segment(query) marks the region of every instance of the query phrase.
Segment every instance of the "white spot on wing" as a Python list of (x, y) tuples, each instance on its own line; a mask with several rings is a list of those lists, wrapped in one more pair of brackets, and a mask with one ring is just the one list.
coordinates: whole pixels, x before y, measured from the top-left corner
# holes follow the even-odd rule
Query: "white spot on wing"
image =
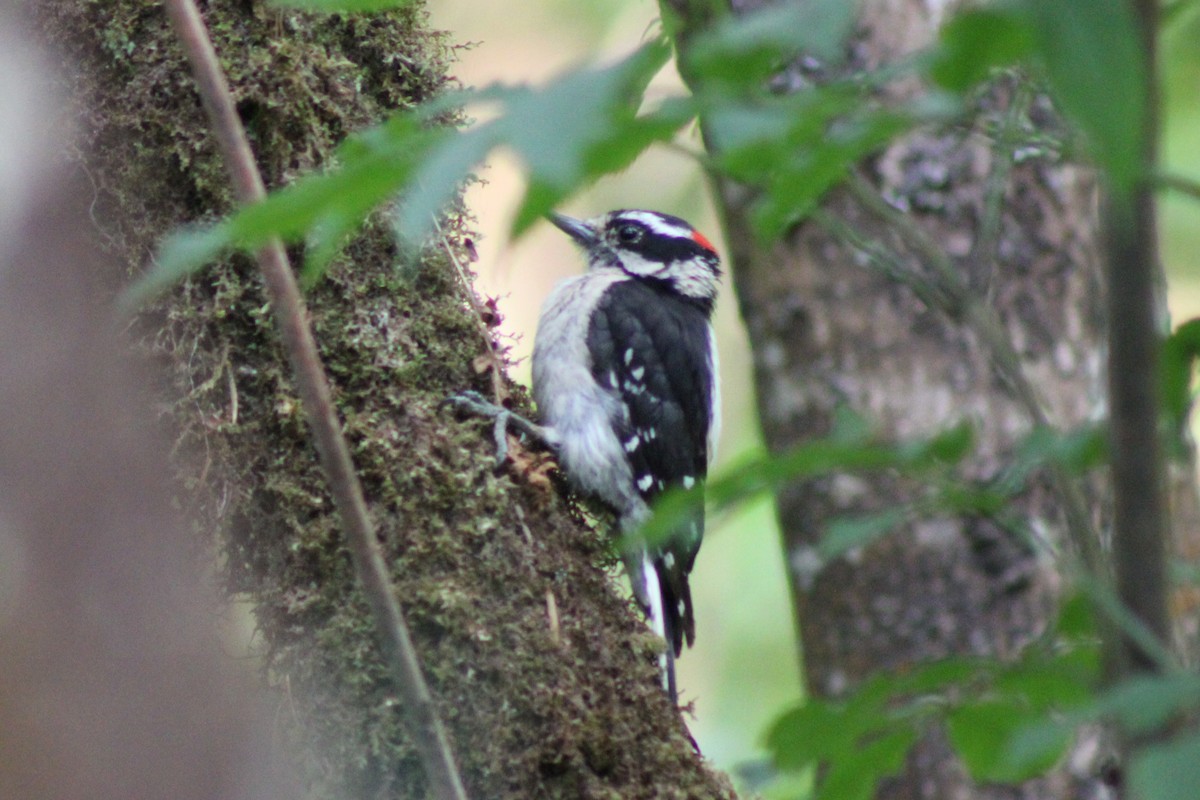
[(623, 444), (624, 450), (628, 453), (634, 452), (640, 444), (640, 439), (636, 434)]
[(625, 352), (623, 357), (624, 363), (627, 367), (631, 363), (634, 353), (632, 348), (627, 348)]
[(631, 370), (630, 375), (634, 380), (639, 381), (643, 378), (645, 371), (644, 367), (639, 366)]
[(684, 489), (691, 489), (695, 484), (695, 480), (693, 476), (685, 476), (682, 480), (682, 484)]
[(639, 490), (644, 491), (648, 490), (653, 482), (653, 477), (648, 474), (638, 478), (637, 483)]

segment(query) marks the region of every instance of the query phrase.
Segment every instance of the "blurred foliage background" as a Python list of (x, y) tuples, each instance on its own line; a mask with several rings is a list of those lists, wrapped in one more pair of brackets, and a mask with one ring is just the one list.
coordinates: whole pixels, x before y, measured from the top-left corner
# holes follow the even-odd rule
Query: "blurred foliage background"
[[(698, 641), (679, 663), (683, 701), (695, 701), (691, 728), (705, 755), (726, 770), (761, 753), (762, 735), (770, 720), (801, 696), (799, 651), (773, 509), (769, 502), (760, 502), (726, 517), (712, 520), (693, 580), (698, 609)], [(607, 0), (589, 5), (563, 0), (528, 0), (519, 4), (483, 4), (469, 0), (429, 0), (433, 22), (463, 46), (455, 73), (465, 86), (482, 87), (495, 82), (541, 84), (561, 70), (583, 62), (612, 60), (627, 53), (657, 27), (658, 6), (651, 0)], [(528, 383), (530, 353), (540, 304), (554, 283), (581, 270), (584, 263), (569, 241), (550, 226), (540, 225), (515, 243), (507, 235), (523, 191), (522, 174), (513, 158), (495, 153), (467, 194), (467, 206), (477, 218), (478, 291), (499, 300), (518, 380)], [(670, 147), (654, 147), (628, 171), (601, 180), (562, 209), (568, 213), (587, 217), (617, 207), (653, 208), (686, 217), (722, 247), (703, 172), (687, 152), (702, 149), (692, 126)], [(1165, 170), (1200, 180), (1200, 3), (1179, 3), (1162, 38)], [(754, 409), (751, 363), (735, 299), (728, 287), (719, 301), (716, 322), (720, 339), (724, 425), (715, 472), (761, 446)], [(1173, 325), (1200, 314), (1200, 218), (1195, 200), (1168, 194), (1161, 201), (1161, 232)], [(671, 63), (653, 82), (647, 99), (684, 89)]]
[[(1167, 171), (1197, 179), (1200, 175), (1200, 31), (1200, 9), (1193, 3), (1182, 9), (1168, 25), (1161, 40), (1164, 117), (1162, 151), (1164, 167)], [(1175, 324), (1200, 315), (1200, 217), (1195, 200), (1169, 193), (1161, 199), (1160, 210), (1162, 252), (1168, 275), (1170, 303)]]

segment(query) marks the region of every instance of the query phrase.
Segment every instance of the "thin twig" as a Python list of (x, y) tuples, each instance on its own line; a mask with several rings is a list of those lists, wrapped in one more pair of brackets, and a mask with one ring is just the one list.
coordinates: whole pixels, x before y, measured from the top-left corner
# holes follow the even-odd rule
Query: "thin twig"
[(1160, 173), (1153, 176), (1153, 181), (1157, 187), (1178, 192), (1194, 200), (1200, 200), (1200, 181), (1187, 178), (1183, 176), (1166, 173)]
[[(1160, 643), (1170, 641), (1171, 625), (1167, 599), (1168, 584), (1166, 547), (1169, 531), (1160, 430), (1159, 375), (1160, 349), (1158, 292), (1161, 275), (1156, 242), (1154, 197), (1148, 177), (1130, 185), (1113, 180), (1109, 189), (1104, 216), (1107, 262), (1108, 373), (1110, 446), (1113, 495), (1113, 552), (1118, 597)], [(1141, 135), (1138, 167), (1143, 175), (1152, 175), (1156, 164), (1158, 126), (1156, 69), (1159, 4), (1153, 0), (1135, 0), (1133, 4), (1144, 61), (1143, 88), (1146, 100), (1142, 118), (1133, 120)], [(1158, 671), (1154, 656), (1140, 643), (1126, 635), (1120, 643), (1120, 674)]]
[(488, 360), (493, 401), (501, 405), (508, 395), (504, 382), (504, 366), (494, 347), (494, 342), (477, 295), (471, 283), (466, 265), (461, 262), (450, 243), (435, 215), (433, 224), (443, 248), (454, 267), (462, 290), (474, 313)]
[[(357, 575), (371, 607), (386, 658), (401, 693), (414, 741), (418, 748), (433, 795), (444, 800), (465, 800), (466, 796), (444, 728), (423, 675), (369, 518), (363, 494), (336, 416), (329, 386), (307, 320), (306, 308), (281, 242), (277, 238), (259, 250), (257, 258), (333, 498), (344, 526)], [(191, 67), (240, 202), (247, 205), (265, 198), (264, 186), (206, 28), (193, 0), (167, 0), (166, 6)]]
[(1027, 81), (1017, 76), (1010, 100), (1010, 104), (992, 148), (994, 155), (992, 166), (985, 185), (982, 217), (978, 234), (967, 258), (968, 263), (987, 263), (989, 293), (992, 285), (990, 276), (994, 273), (997, 260), (997, 250), (1003, 218), (1004, 199), (1015, 158), (1018, 128), (1032, 96), (1032, 92)]

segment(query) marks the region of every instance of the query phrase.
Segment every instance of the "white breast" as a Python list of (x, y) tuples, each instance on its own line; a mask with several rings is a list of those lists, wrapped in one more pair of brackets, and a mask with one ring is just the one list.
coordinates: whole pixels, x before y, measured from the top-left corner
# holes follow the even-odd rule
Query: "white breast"
[(617, 394), (600, 386), (593, 378), (586, 344), (589, 318), (605, 290), (617, 282), (631, 279), (619, 270), (601, 268), (564, 281), (556, 286), (543, 305), (535, 340), (532, 365), (533, 392), (542, 423), (553, 431), (558, 444), (560, 461), (570, 480), (581, 490), (598, 496), (616, 509), (622, 518), (644, 516), (645, 505), (632, 489), (631, 469), (625, 452), (613, 428), (613, 422), (627, 413)]

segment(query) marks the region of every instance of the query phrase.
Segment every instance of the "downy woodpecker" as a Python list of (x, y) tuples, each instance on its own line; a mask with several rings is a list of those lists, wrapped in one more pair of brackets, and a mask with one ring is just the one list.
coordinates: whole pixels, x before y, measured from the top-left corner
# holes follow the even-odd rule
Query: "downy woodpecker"
[[(560, 283), (544, 302), (535, 339), (532, 366), (532, 386), (542, 425), (520, 421), (520, 427), (541, 437), (553, 448), (569, 481), (580, 491), (597, 497), (617, 513), (620, 533), (627, 543), (651, 514), (650, 504), (667, 489), (702, 487), (721, 423), (715, 340), (710, 321), (720, 275), (719, 258), (712, 244), (681, 218), (653, 211), (620, 209), (586, 221), (555, 214), (550, 220), (585, 250), (588, 272)], [(672, 701), (678, 700), (673, 661), (695, 638), (695, 622), (688, 578), (702, 540), (704, 520), (702, 506), (665, 541), (626, 547), (623, 557), (635, 597), (665, 641), (664, 681)], [(471, 399), (455, 402), (497, 416)]]

